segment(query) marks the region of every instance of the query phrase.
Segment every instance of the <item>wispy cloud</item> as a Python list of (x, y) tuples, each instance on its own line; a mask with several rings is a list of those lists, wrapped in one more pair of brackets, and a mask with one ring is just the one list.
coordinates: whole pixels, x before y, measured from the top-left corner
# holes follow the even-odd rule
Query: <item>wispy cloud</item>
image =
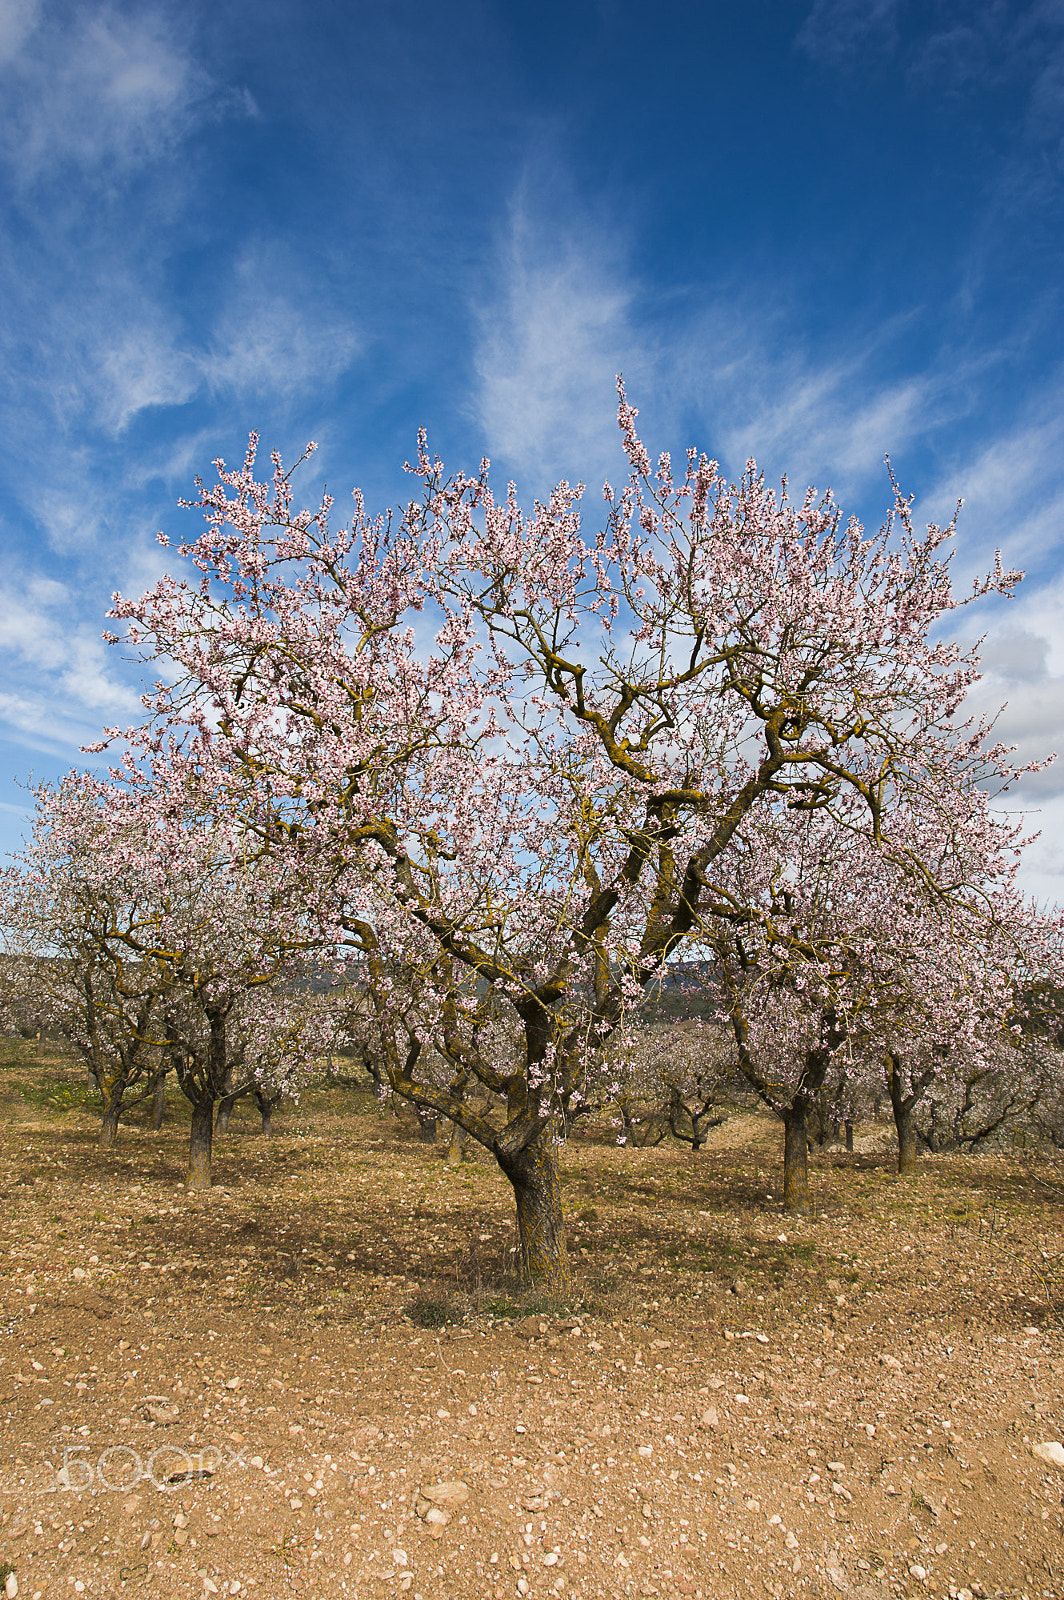
[(246, 92), (217, 84), (198, 64), (171, 11), (146, 7), (132, 14), (107, 6), (52, 9), (20, 0), (8, 0), (0, 19), (0, 59), (6, 106), (0, 150), (21, 185), (31, 184), (58, 167), (73, 165), (99, 179), (124, 175), (165, 153), (199, 120), (255, 110)]
[(353, 316), (323, 296), (322, 284), (312, 285), (289, 254), (260, 243), (245, 249), (235, 264), (225, 305), (214, 326), (202, 367), (210, 386), (240, 393), (267, 391), (276, 397), (296, 393), (312, 385), (331, 382), (349, 367), (363, 343)]
[(0, 713), (18, 728), (72, 741), (85, 738), (85, 728), (97, 728), (104, 718), (126, 714), (137, 708), (136, 694), (113, 672), (117, 662), (109, 658), (99, 628), (72, 620), (78, 608), (68, 585), (30, 573), (21, 579), (10, 574), (0, 586), (0, 639), (7, 691), (0, 706)]
[(871, 50), (881, 51), (895, 47), (898, 38), (899, 0), (817, 0), (795, 37), (798, 48), (817, 62), (836, 67), (854, 61)]
[(752, 456), (773, 475), (785, 472), (802, 487), (812, 480), (851, 496), (873, 484), (881, 502), (888, 493), (883, 454), (898, 452), (967, 403), (959, 395), (965, 374), (955, 366), (946, 376), (932, 369), (887, 379), (877, 371), (894, 340), (908, 332), (917, 312), (838, 339), (835, 348), (812, 352), (794, 337), (788, 297), (761, 286), (693, 285), (656, 305), (628, 267), (614, 231), (584, 219), (560, 221), (557, 209), (541, 209), (523, 190), (512, 205), (509, 230), (499, 245), (492, 291), (478, 306), (475, 409), (492, 453), (539, 485), (562, 475), (595, 483), (600, 474), (623, 469), (615, 423), (614, 379), (623, 369), (630, 398), (643, 409), (650, 450), (694, 444), (711, 452), (734, 474)]
[(489, 288), (476, 307), (475, 413), (491, 453), (543, 492), (544, 483), (564, 476), (574, 480), (618, 469), (618, 443), (614, 422), (616, 374), (623, 369), (636, 393), (655, 359), (633, 323), (638, 287), (625, 279), (623, 263), (605, 235), (588, 224), (547, 214), (523, 184), (510, 204), (507, 229), (501, 236)]
[(40, 0), (0, 0), (0, 67), (18, 55), (25, 42), (35, 29), (40, 9)]

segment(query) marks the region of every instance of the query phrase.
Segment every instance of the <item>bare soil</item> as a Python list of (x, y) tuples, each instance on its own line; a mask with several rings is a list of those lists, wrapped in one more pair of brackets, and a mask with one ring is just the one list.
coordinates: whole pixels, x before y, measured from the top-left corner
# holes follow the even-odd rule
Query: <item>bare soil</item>
[(256, 1135), (255, 1107), (242, 1102), (216, 1148), (215, 1188), (203, 1198), (183, 1190), (188, 1117), (173, 1100), (163, 1133), (150, 1134), (137, 1107), (110, 1157), (95, 1152), (96, 1120), (72, 1065), (5, 1042), (0, 1061), (0, 1231), (5, 1271), (0, 1289), (0, 1553), (25, 1597), (241, 1594), (373, 1597), (670, 1596), (997, 1595), (1064, 1598), (1063, 1472), (1031, 1451), (1064, 1436), (1061, 1166), (1015, 1156), (927, 1158), (913, 1180), (894, 1176), (884, 1128), (859, 1129), (859, 1154), (832, 1152), (814, 1159), (815, 1219), (797, 1224), (778, 1205), (781, 1134), (767, 1117), (739, 1112), (704, 1149), (617, 1150), (605, 1128), (574, 1139), (563, 1152), (575, 1289), (567, 1308), (548, 1308), (512, 1285), (512, 1195), (495, 1168), (475, 1160), (455, 1170), (364, 1094), (334, 1087), (278, 1112), (273, 1140)]

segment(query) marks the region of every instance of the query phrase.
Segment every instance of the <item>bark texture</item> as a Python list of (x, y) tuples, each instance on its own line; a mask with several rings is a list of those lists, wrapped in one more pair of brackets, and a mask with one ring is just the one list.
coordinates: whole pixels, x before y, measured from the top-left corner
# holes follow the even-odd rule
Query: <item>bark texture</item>
[(918, 1077), (911, 1073), (907, 1075), (898, 1056), (892, 1053), (888, 1057), (888, 1084), (898, 1141), (898, 1175), (909, 1175), (918, 1170), (916, 1126), (913, 1113), (930, 1080), (930, 1072)]
[(166, 1099), (166, 1069), (157, 1072), (154, 1076), (152, 1082), (152, 1100), (151, 1129), (156, 1132), (162, 1129), (165, 1115)]
[(266, 1094), (260, 1089), (255, 1089), (255, 1096), (256, 1102), (261, 1115), (261, 1134), (268, 1137), (273, 1135), (272, 1113), (281, 1098), (278, 1093)]
[(120, 1082), (111, 1085), (101, 1082), (100, 1087), (104, 1097), (104, 1103), (97, 1148), (102, 1151), (108, 1151), (114, 1148), (116, 1140), (124, 1093), (124, 1084)]
[(898, 1139), (898, 1170), (900, 1175), (912, 1174), (918, 1168), (916, 1133), (911, 1106), (902, 1106), (896, 1109), (895, 1117)]
[(531, 1143), (502, 1166), (514, 1189), (518, 1223), (520, 1264), (523, 1275), (532, 1283), (545, 1289), (551, 1297), (561, 1299), (567, 1296), (571, 1283), (562, 1200), (562, 1190), (559, 1161), (549, 1126)]
[(210, 1099), (193, 1103), (190, 1136), (187, 1186), (189, 1190), (200, 1191), (209, 1189), (211, 1185), (213, 1131), (214, 1127), (214, 1105)]
[(811, 1214), (808, 1168), (808, 1143), (807, 1110), (804, 1100), (797, 1097), (794, 1104), (782, 1115), (785, 1128), (784, 1172), (784, 1210), (789, 1214), (807, 1217)]

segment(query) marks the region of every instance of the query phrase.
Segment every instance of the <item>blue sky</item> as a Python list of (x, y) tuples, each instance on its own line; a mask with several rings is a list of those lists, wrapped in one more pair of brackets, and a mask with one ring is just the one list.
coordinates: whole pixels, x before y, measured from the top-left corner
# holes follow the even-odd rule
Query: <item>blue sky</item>
[[(136, 716), (137, 674), (99, 640), (111, 591), (140, 589), (164, 568), (155, 530), (178, 536), (190, 521), (175, 505), (216, 454), (237, 459), (251, 427), (289, 456), (318, 439), (315, 475), (339, 494), (359, 482), (373, 507), (398, 501), (419, 423), (449, 464), (473, 466), (484, 452), (531, 497), (559, 478), (622, 476), (612, 382), (622, 369), (651, 450), (699, 445), (737, 473), (750, 453), (773, 475), (835, 488), (846, 508), (876, 526), (888, 503), (885, 452), (927, 521), (965, 497), (956, 572), (963, 583), (998, 547), (1029, 575), (1016, 600), (958, 620), (966, 634), (989, 633), (979, 705), (1009, 704), (999, 726), (1029, 756), (1064, 747), (1064, 1), (750, 0), (387, 3), (111, 4), (0, 0), (0, 542), (0, 849), (14, 847), (26, 820), (17, 780), (58, 776), (104, 723)], [(1025, 868), (1028, 888), (1064, 902), (1064, 761), (1026, 787), (1044, 833)]]

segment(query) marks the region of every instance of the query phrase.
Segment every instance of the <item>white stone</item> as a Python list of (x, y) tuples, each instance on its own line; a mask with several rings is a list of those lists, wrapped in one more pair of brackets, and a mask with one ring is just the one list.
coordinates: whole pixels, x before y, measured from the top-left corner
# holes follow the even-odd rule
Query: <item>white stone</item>
[(909, 1574), (920, 1580), (924, 1580), (927, 1575), (926, 1569), (917, 1562), (909, 1566)]
[(17, 1576), (12, 1572), (7, 1577), (5, 1584), (5, 1594), (8, 1600), (14, 1600), (19, 1592)]
[(1064, 1468), (1064, 1446), (1058, 1441), (1049, 1441), (1031, 1445), (1031, 1453), (1037, 1458), (1050, 1465)]

